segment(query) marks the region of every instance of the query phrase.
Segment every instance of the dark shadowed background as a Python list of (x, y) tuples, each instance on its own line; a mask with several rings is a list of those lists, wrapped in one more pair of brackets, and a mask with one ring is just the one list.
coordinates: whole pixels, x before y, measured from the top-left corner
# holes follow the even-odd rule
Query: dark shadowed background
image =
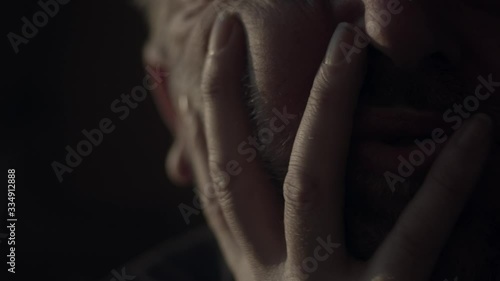
[[(2, 139), (7, 169), (16, 169), (16, 268), (18, 280), (93, 280), (108, 275), (109, 272), (172, 236), (180, 234), (200, 223), (202, 216), (192, 217), (192, 224), (186, 225), (178, 209), (180, 203), (191, 203), (193, 196), (192, 190), (173, 187), (164, 173), (164, 161), (170, 138), (157, 113), (150, 96), (131, 111), (129, 117), (122, 121), (111, 109), (111, 104), (123, 94), (130, 94), (133, 87), (140, 85), (145, 74), (141, 59), (141, 48), (148, 33), (142, 16), (131, 1), (101, 0), (79, 1), (73, 0), (60, 7), (60, 11), (25, 44), (19, 45), (19, 53), (15, 54), (7, 35), (11, 31), (21, 36), (22, 16), (30, 19), (41, 9), (36, 1), (13, 1), (2, 6), (3, 51), (2, 102), (6, 116)], [(65, 162), (67, 144), (74, 149), (81, 140), (86, 139), (81, 130), (97, 129), (102, 118), (111, 118), (116, 128), (112, 133), (104, 135), (103, 141), (71, 172), (63, 175), (63, 183), (59, 182), (51, 166), (52, 161)], [(2, 273), (4, 277), (7, 251), (6, 240), (0, 238)], [(2, 225), (6, 222), (7, 182), (1, 192), (2, 204)], [(0, 233), (8, 233), (3, 225)]]

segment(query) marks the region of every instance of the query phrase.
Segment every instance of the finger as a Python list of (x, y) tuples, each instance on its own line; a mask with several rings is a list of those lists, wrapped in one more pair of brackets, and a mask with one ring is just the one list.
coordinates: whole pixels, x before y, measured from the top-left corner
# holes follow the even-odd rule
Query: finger
[[(241, 85), (245, 64), (245, 41), (243, 27), (235, 16), (223, 15), (217, 19), (212, 32), (209, 47), (209, 52), (203, 73), (202, 92), (204, 99), (206, 130), (210, 173), (226, 220), (241, 247), (254, 257), (256, 261), (267, 262), (277, 258), (273, 254), (281, 252), (284, 256), (284, 243), (282, 223), (282, 217), (279, 210), (279, 198), (267, 175), (261, 168), (255, 156), (257, 151), (247, 143), (251, 133), (248, 114), (243, 102), (243, 90)], [(243, 148), (253, 150), (253, 154), (244, 154)]]
[(467, 200), (477, 183), (481, 172), (481, 168), (487, 157), (491, 140), (491, 120), (487, 116), (479, 114), (474, 117), (459, 131), (452, 138), (437, 159), (420, 190), (400, 217), (396, 225), (374, 257), (373, 266), (378, 271), (373, 274), (389, 273), (397, 280), (427, 280), (432, 272), (433, 267), (455, 224)]
[(186, 134), (185, 137), (192, 168), (196, 176), (197, 195), (200, 199), (203, 212), (209, 226), (213, 232), (219, 245), (223, 255), (230, 265), (232, 261), (237, 260), (241, 252), (226, 222), (214, 192), (208, 169), (208, 162), (206, 141), (204, 131), (199, 117), (188, 108), (186, 108), (182, 119)]
[[(344, 54), (345, 46), (352, 46), (355, 34), (351, 25), (341, 22), (332, 37), (325, 59), (318, 72), (294, 143), (284, 187), (285, 207), (285, 231), (289, 258), (295, 266), (307, 267), (305, 259), (312, 256), (316, 248), (325, 242), (330, 245), (323, 256), (332, 255), (331, 259), (343, 259), (345, 255), (343, 247), (344, 239), (343, 217), (344, 179), (352, 126), (352, 121), (362, 80), (364, 75), (366, 50), (358, 49), (358, 53), (353, 53), (348, 60)], [(342, 248), (333, 249), (338, 242)]]

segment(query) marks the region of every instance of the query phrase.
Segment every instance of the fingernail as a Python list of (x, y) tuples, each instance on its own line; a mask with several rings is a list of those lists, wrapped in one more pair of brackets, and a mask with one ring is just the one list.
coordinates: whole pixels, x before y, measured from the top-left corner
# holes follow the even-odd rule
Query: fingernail
[(226, 13), (223, 12), (218, 14), (211, 32), (209, 47), (209, 55), (213, 55), (221, 50), (226, 46), (234, 31), (234, 23), (235, 25), (234, 17)]
[(347, 23), (340, 23), (337, 27), (330, 41), (326, 55), (324, 61), (325, 64), (332, 65), (337, 64), (347, 59), (346, 55), (356, 55), (356, 53), (352, 53), (352, 48), (357, 48), (354, 44), (355, 33), (353, 26)]
[(490, 117), (485, 114), (480, 113), (475, 115), (468, 121), (467, 121), (462, 129), (460, 129), (458, 137), (458, 145), (463, 147), (467, 146), (476, 145), (484, 145), (486, 140), (491, 136), (492, 127), (493, 123)]

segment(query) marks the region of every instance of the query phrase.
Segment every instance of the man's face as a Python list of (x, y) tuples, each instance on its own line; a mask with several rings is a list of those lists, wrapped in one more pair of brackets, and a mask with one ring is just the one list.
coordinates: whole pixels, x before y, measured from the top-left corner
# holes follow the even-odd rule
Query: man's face
[[(372, 1), (247, 1), (236, 8), (248, 32), (249, 66), (247, 84), (250, 107), (255, 112), (256, 134), (265, 145), (261, 152), (271, 173), (279, 182), (284, 179), (293, 142), (300, 118), (296, 118), (281, 132), (268, 133), (269, 123), (274, 116), (273, 109), (282, 112), (285, 107), (288, 113), (300, 115), (304, 110), (314, 78), (325, 52), (330, 36), (339, 22), (346, 21), (359, 26), (359, 45), (346, 48), (346, 56), (357, 56), (355, 48), (369, 48), (368, 68), (359, 103), (352, 143), (347, 191), (348, 224), (351, 224), (353, 248), (362, 256), (368, 256), (390, 228), (393, 221), (417, 189), (439, 150), (445, 143), (440, 141), (450, 135), (471, 113), (486, 112), (499, 121), (500, 43), (500, 10), (496, 1), (414, 1), (398, 0)], [(475, 90), (482, 84), (478, 77), (488, 78), (490, 74), (497, 85), (489, 97), (479, 100)], [(478, 91), (478, 96), (489, 94), (484, 84)], [(444, 133), (434, 139), (440, 131), (432, 132), (441, 128)], [(489, 180), (491, 190), (497, 181)], [(404, 159), (411, 163), (402, 168)], [(363, 44), (370, 37), (370, 45)]]
[[(168, 25), (167, 59), (171, 75), (169, 81), (172, 95), (192, 95), (194, 100), (199, 99), (197, 89), (211, 23), (217, 11), (227, 10), (239, 15), (247, 32), (248, 46), (248, 73), (244, 80), (248, 95), (247, 99), (255, 126), (255, 135), (260, 137), (260, 145), (247, 144), (261, 155), (269, 171), (279, 184), (284, 179), (293, 142), (301, 118), (295, 118), (281, 130), (269, 134), (269, 123), (279, 110), (300, 116), (305, 107), (313, 81), (335, 27), (341, 22), (348, 22), (358, 27), (359, 34), (356, 46), (346, 46), (346, 56), (356, 56), (359, 48), (369, 48), (367, 73), (360, 97), (353, 133), (347, 181), (347, 223), (351, 248), (360, 258), (369, 256), (391, 227), (398, 214), (415, 192), (446, 139), (472, 114), (485, 111), (498, 123), (500, 101), (500, 4), (497, 0), (469, 1), (352, 0), (344, 1), (255, 0), (251, 1), (187, 1)], [(494, 212), (499, 192), (493, 188), (499, 179), (491, 176), (500, 170), (498, 163), (491, 163), (486, 172), (480, 202), (486, 211)], [(500, 159), (496, 147), (491, 159)]]

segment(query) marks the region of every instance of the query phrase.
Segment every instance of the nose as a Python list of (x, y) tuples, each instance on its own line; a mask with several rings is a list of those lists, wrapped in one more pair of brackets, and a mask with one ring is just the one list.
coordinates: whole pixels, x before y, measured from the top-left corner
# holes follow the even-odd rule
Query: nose
[[(394, 64), (400, 67), (415, 67), (425, 58), (433, 55), (439, 55), (451, 61), (458, 60), (459, 50), (452, 38), (452, 24), (449, 16), (452, 12), (454, 4), (450, 1), (446, 0), (437, 1), (433, 0), (359, 0), (356, 13), (350, 13), (350, 20), (362, 28), (371, 41), (373, 46), (392, 60)], [(337, 11), (336, 15), (341, 15), (342, 11)], [(333, 4), (338, 0), (332, 0)], [(342, 4), (336, 7), (341, 8)]]

